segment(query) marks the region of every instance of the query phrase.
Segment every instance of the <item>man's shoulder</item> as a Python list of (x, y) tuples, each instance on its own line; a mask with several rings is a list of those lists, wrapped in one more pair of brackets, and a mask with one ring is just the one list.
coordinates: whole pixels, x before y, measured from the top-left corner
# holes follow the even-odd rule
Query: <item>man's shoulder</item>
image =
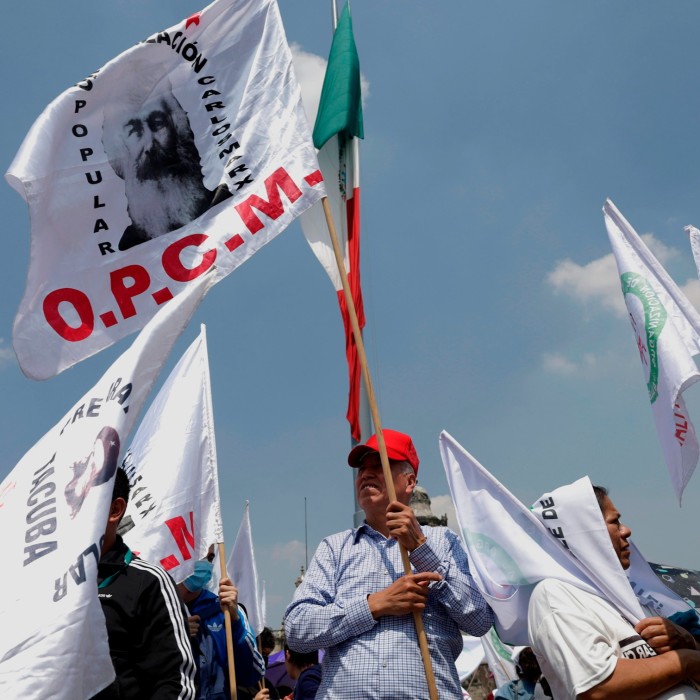
[(566, 597), (579, 597), (579, 595), (589, 595), (571, 584), (556, 578), (544, 578), (535, 585), (532, 595), (532, 599), (544, 599)]
[(457, 540), (461, 542), (458, 534), (448, 527), (443, 526), (422, 527), (424, 533), (429, 540), (441, 541), (444, 540)]
[(340, 546), (342, 546), (349, 541), (354, 541), (361, 528), (351, 528), (325, 537), (321, 542), (325, 543), (333, 549), (336, 549)]
[(576, 611), (580, 614), (606, 616), (608, 612), (615, 612), (608, 601), (601, 597), (570, 583), (555, 578), (547, 578), (537, 583), (531, 595), (528, 608), (528, 616), (531, 622), (541, 619), (551, 613), (568, 615)]

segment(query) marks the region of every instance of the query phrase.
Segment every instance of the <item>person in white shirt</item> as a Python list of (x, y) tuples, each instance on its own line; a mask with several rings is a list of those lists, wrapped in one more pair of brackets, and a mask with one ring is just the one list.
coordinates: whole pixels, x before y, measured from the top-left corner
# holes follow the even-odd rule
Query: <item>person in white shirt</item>
[[(630, 698), (635, 700), (660, 699), (700, 699), (700, 693), (690, 685), (700, 682), (700, 650), (693, 636), (669, 620), (659, 617), (646, 618), (634, 626), (608, 601), (562, 581), (547, 578), (536, 585), (531, 597), (528, 612), (529, 637), (543, 673), (549, 682), (555, 699), (604, 700), (608, 698)], [(620, 521), (620, 514), (602, 487), (594, 488), (613, 548), (622, 568), (626, 570), (630, 565), (630, 529)]]

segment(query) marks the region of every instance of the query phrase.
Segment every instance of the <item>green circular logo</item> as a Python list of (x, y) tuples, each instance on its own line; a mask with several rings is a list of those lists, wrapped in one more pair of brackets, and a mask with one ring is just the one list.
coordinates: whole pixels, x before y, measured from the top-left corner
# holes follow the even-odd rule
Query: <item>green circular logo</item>
[(464, 530), (464, 536), (470, 547), (481, 557), (484, 564), (481, 571), (485, 569), (493, 582), (502, 587), (508, 587), (508, 591), (500, 591), (497, 597), (502, 598), (510, 597), (514, 591), (514, 586), (528, 585), (529, 581), (525, 578), (517, 564), (508, 552), (496, 541), (484, 534)]
[(489, 632), (489, 637), (492, 645), (497, 654), (506, 660), (512, 662), (513, 660), (511, 651), (506, 647), (496, 632), (494, 627), (492, 627)]
[(630, 311), (630, 317), (637, 339), (638, 348), (643, 366), (648, 369), (648, 378), (647, 385), (650, 401), (653, 405), (658, 397), (658, 372), (659, 368), (658, 351), (658, 340), (667, 319), (667, 313), (655, 291), (644, 277), (636, 273), (626, 272), (621, 275), (621, 287), (624, 295), (630, 294), (637, 298), (641, 304), (644, 312), (644, 324), (645, 328), (643, 337), (638, 327), (633, 314)]

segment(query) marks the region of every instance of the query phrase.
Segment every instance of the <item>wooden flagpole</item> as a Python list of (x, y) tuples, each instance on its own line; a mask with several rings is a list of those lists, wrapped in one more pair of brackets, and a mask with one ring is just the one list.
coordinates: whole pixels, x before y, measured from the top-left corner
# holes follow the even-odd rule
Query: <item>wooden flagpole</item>
[[(228, 667), (230, 691), (231, 700), (237, 700), (237, 691), (235, 679), (235, 667), (233, 651), (232, 630), (232, 623), (230, 611), (226, 608), (224, 608), (226, 643)], [(218, 542), (218, 551), (220, 564), (221, 579), (229, 577), (226, 568), (225, 550), (223, 542)]]
[[(327, 225), (341, 280), (362, 372), (378, 444), (381, 463), (388, 494), (390, 501), (396, 500), (396, 494), (382, 430), (382, 426), (370, 374), (361, 332), (340, 246), (327, 197), (323, 197), (322, 202)], [(414, 610), (413, 616), (430, 696), (430, 700), (438, 700), (438, 694), (421, 613)], [(411, 566), (407, 550), (399, 543), (405, 575), (411, 575)]]

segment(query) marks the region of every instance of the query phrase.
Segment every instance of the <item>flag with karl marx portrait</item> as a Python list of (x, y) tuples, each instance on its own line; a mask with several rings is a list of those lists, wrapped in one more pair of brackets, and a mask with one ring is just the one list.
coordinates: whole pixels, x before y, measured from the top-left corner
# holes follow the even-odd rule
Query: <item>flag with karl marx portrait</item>
[(325, 193), (276, 0), (217, 0), (202, 11), (132, 47), (60, 95), (34, 123), (5, 177), (29, 204), (32, 232), (30, 262), (26, 290), (14, 323), (14, 347), (24, 374), (36, 379), (49, 378), (142, 327), (160, 308), (213, 266), (219, 279), (240, 265)]

